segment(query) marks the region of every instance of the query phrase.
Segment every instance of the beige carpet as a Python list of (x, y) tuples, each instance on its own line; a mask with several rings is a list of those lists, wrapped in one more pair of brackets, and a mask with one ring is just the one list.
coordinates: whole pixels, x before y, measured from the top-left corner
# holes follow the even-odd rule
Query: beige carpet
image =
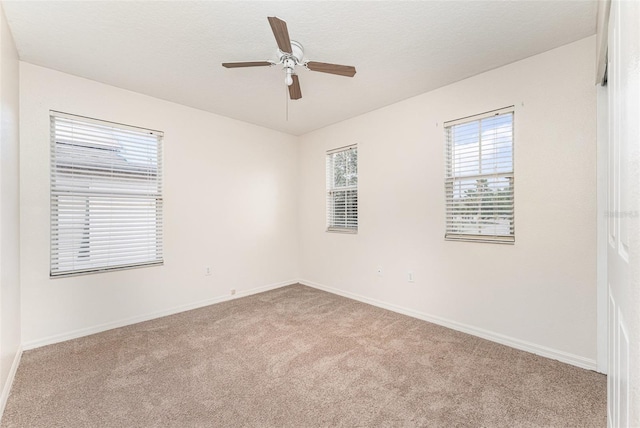
[(598, 374), (307, 287), (295, 285), (268, 292), (25, 352), (2, 421), (2, 427), (368, 427), (606, 427), (606, 377)]

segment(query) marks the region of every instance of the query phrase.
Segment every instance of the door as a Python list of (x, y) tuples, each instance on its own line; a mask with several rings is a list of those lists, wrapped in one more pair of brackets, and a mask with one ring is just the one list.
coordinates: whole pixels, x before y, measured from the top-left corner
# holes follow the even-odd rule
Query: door
[(609, 24), (608, 55), (609, 126), (607, 224), (608, 335), (609, 339), (608, 350), (608, 425), (613, 428), (620, 427), (640, 426), (640, 391), (638, 366), (640, 362), (640, 312), (639, 273), (640, 267), (639, 246), (640, 231), (639, 227), (640, 161), (640, 1), (614, 0), (611, 5)]

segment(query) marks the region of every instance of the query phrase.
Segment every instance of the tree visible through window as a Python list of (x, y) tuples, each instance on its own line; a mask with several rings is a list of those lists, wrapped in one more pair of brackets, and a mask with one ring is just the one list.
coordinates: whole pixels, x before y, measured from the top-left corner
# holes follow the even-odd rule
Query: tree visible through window
[(358, 223), (358, 193), (357, 186), (358, 182), (357, 161), (357, 146), (351, 146), (327, 152), (327, 171), (327, 230), (332, 231), (357, 232)]
[(468, 240), (490, 242), (514, 242), (514, 178), (513, 155), (513, 108), (509, 108), (455, 121), (445, 123), (446, 141), (446, 175), (445, 182), (446, 204), (446, 229), (445, 238), (451, 240)]

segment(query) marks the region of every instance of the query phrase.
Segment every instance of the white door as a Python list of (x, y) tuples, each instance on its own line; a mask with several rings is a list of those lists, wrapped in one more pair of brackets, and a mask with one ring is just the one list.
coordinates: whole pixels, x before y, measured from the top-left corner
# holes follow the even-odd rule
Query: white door
[(640, 427), (640, 259), (639, 255), (640, 247), (640, 203), (640, 36), (640, 0), (614, 0), (611, 5), (608, 46), (609, 126), (609, 146), (607, 220), (608, 248), (607, 253), (609, 365), (608, 388), (608, 427)]

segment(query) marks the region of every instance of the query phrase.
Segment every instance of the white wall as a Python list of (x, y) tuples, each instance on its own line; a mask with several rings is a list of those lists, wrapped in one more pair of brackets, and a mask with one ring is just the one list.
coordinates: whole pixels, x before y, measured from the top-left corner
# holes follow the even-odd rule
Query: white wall
[[(23, 342), (26, 348), (65, 339), (184, 308), (212, 302), (225, 298), (233, 287), (239, 295), (259, 288), (294, 282), (297, 277), (297, 138), (292, 136), (29, 64), (20, 63), (21, 198), (21, 253)], [(164, 131), (165, 203), (165, 266), (57, 279), (49, 279), (49, 109)], [(206, 265), (213, 268), (213, 276), (204, 276)]]
[[(595, 36), (500, 68), (302, 136), (299, 161), (300, 274), (304, 282), (388, 306), (571, 363), (595, 369), (596, 349), (596, 90), (594, 84)], [(444, 143), (443, 122), (515, 104), (515, 245), (444, 242)], [(359, 144), (359, 231), (356, 235), (325, 233), (325, 150), (355, 143)], [(408, 270), (415, 272), (415, 283), (407, 283)], [(383, 276), (376, 276), (376, 266), (383, 267)]]
[(20, 323), (19, 252), (19, 124), (19, 67), (17, 52), (1, 6), (0, 7), (0, 392), (0, 416), (2, 413), (20, 354)]

